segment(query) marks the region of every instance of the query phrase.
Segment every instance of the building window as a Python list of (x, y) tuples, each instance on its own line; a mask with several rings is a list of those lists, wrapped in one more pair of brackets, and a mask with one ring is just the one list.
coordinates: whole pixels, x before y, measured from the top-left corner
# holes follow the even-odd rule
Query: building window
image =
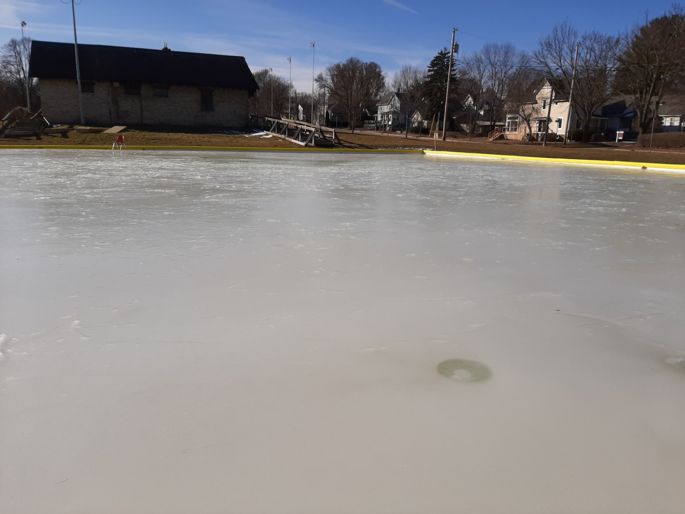
[(556, 121), (557, 127), (559, 129), (563, 128), (562, 127), (563, 122), (562, 118), (558, 118), (554, 121)]
[(518, 115), (507, 115), (506, 120), (505, 131), (508, 132), (517, 132), (519, 124)]
[(169, 86), (167, 85), (153, 85), (153, 95), (154, 97), (163, 98), (168, 98), (169, 96)]
[(542, 109), (546, 109), (547, 105), (547, 100), (543, 100)]
[(95, 91), (95, 82), (93, 81), (81, 81), (81, 92), (84, 93), (94, 93)]
[(213, 89), (200, 89), (201, 95), (201, 111), (214, 111), (213, 94)]
[(142, 84), (138, 83), (129, 82), (124, 84), (124, 91), (125, 95), (134, 95), (139, 96), (140, 94), (141, 89), (141, 85)]
[(546, 131), (547, 124), (547, 120), (542, 119), (537, 121), (537, 131), (538, 133), (542, 133)]

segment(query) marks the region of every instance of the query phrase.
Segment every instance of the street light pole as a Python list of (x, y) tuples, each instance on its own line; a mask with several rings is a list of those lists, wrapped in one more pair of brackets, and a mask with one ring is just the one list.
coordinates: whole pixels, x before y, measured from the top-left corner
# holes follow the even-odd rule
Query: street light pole
[(273, 99), (274, 101), (273, 94), (273, 72), (272, 68), (269, 68), (270, 93), (270, 116), (272, 117), (274, 116)]
[(445, 101), (443, 121), (443, 125), (442, 140), (445, 141), (446, 139), (446, 131), (447, 119), (448, 105), (450, 82), (452, 70), (452, 64), (454, 53), (456, 28), (452, 28), (452, 33), (449, 62), (448, 67), (448, 74), (447, 79)]
[(288, 57), (289, 67), (289, 79), (288, 100), (288, 118), (292, 120), (291, 109), (291, 103), (292, 81), (292, 61), (291, 57)]
[(73, 27), (74, 37), (74, 44), (75, 60), (78, 95), (79, 106), (80, 116), (80, 122), (82, 125), (85, 124), (82, 98), (82, 93), (79, 58), (77, 34), (76, 27), (75, 4), (75, 0), (71, 0), (72, 12)]
[(310, 122), (314, 125), (314, 95), (315, 73), (315, 41), (312, 41), (311, 44), (313, 52), (312, 63), (312, 84), (311, 103), (311, 107)]
[[(25, 85), (26, 103), (27, 109), (30, 114), (31, 108), (30, 102), (29, 83), (30, 80), (29, 75), (29, 62), (21, 62), (24, 68), (25, 74)], [(25, 50), (25, 42), (24, 29), (27, 25), (26, 21), (21, 21), (21, 32), (22, 36), (21, 41), (21, 48)], [(27, 53), (25, 51), (21, 53), (24, 60), (27, 56)]]

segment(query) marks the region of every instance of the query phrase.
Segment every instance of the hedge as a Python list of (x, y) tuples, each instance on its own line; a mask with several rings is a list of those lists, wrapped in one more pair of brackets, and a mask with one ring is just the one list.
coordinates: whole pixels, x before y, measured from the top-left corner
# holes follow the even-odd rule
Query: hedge
[[(653, 147), (664, 148), (685, 148), (685, 132), (667, 132), (665, 133), (655, 133), (653, 136)], [(638, 145), (645, 147), (649, 147), (650, 145), (651, 133), (644, 133), (638, 137)]]

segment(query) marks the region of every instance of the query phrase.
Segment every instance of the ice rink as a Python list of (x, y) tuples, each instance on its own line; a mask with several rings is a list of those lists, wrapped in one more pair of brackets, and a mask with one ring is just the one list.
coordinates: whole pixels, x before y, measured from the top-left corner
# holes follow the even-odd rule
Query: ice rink
[(53, 151), (3, 150), (0, 154), (0, 514), (186, 514), (190, 513), (285, 514), (682, 514), (685, 503), (685, 177), (574, 167), (435, 160), (419, 155)]

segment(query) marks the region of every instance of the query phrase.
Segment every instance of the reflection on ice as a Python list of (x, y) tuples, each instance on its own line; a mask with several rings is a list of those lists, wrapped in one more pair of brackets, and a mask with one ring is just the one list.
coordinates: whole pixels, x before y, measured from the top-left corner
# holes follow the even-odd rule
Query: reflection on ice
[(217, 153), (2, 151), (0, 177), (0, 352), (0, 397), (0, 512), (25, 513), (110, 512), (411, 513), (484, 512), (680, 512), (685, 501), (685, 366), (685, 180), (679, 177), (553, 166), (427, 160), (421, 156), (315, 155)]
[(666, 364), (670, 366), (676, 371), (683, 373), (685, 373), (685, 357), (669, 357), (665, 359)]

